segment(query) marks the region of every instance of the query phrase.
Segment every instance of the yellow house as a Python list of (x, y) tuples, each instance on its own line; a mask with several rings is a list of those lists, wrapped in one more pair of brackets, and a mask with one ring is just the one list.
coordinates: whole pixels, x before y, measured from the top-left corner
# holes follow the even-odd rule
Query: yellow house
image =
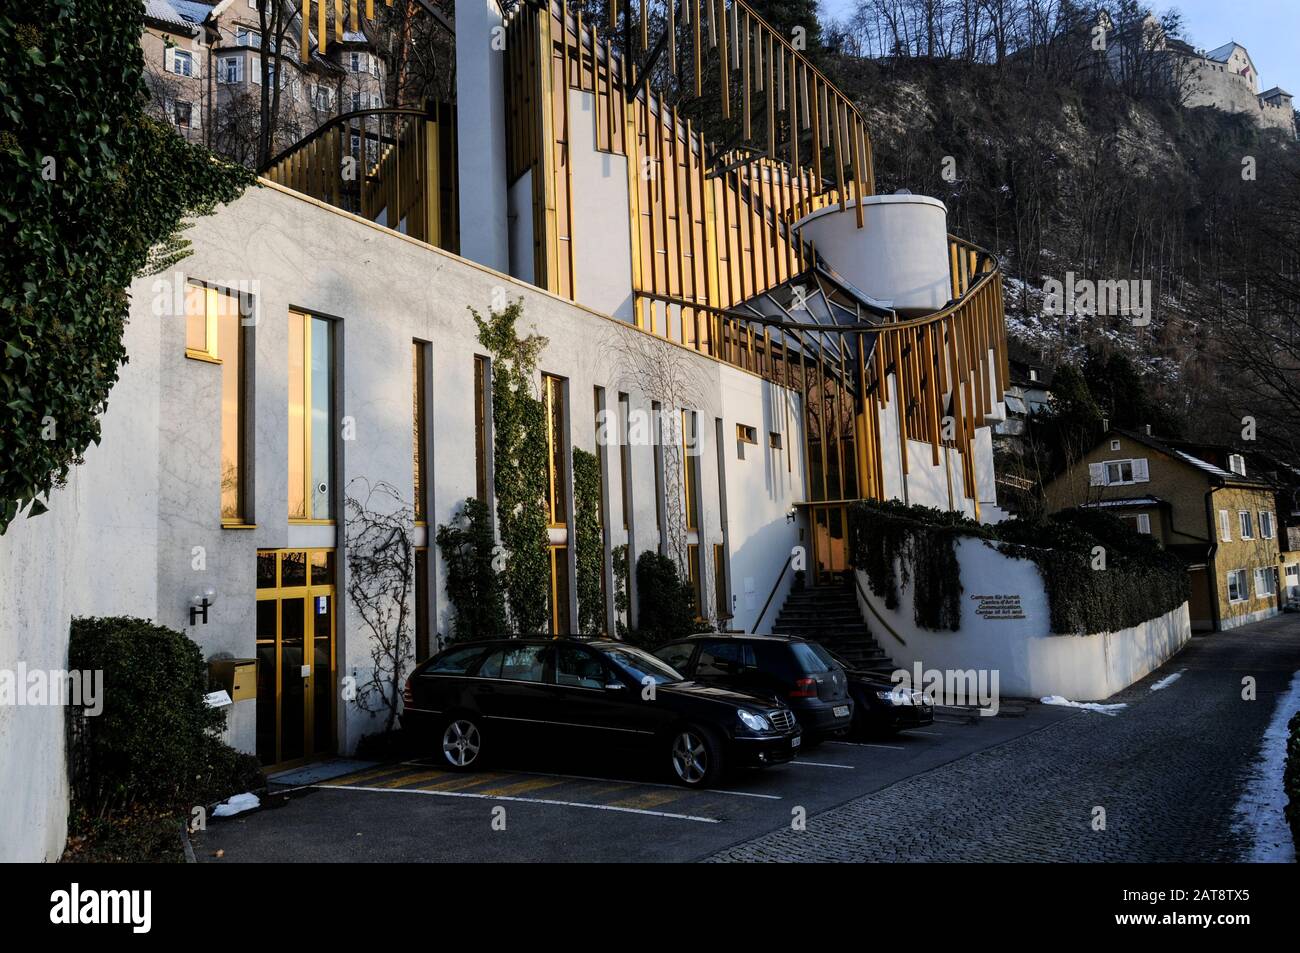
[(1280, 612), (1282, 560), (1274, 491), (1265, 481), (1247, 474), (1244, 457), (1229, 451), (1161, 440), (1145, 433), (1112, 429), (1089, 451), (1044, 487), (1048, 509), (1054, 511), (1078, 506), (1104, 508), (1131, 523), (1137, 531), (1150, 534), (1163, 546), (1186, 560), (1191, 579), (1190, 615), (1194, 631), (1223, 630), (1267, 618)]

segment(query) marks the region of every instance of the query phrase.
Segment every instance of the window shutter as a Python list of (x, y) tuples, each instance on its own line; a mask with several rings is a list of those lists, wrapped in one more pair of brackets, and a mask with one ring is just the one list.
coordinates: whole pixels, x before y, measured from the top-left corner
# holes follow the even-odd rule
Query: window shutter
[(1227, 542), (1232, 541), (1230, 517), (1228, 510), (1222, 508), (1219, 512), (1220, 526), (1220, 536), (1222, 541)]
[(1091, 486), (1103, 486), (1107, 485), (1106, 476), (1106, 472), (1104, 464), (1098, 463), (1093, 463), (1089, 465), (1089, 482)]
[(1149, 477), (1148, 460), (1144, 458), (1132, 460), (1133, 478), (1134, 482), (1149, 482)]
[(1139, 533), (1150, 535), (1151, 531), (1149, 514), (1139, 514), (1137, 517), (1137, 528)]
[(164, 70), (167, 72), (175, 72), (174, 49), (170, 47), (164, 47)]

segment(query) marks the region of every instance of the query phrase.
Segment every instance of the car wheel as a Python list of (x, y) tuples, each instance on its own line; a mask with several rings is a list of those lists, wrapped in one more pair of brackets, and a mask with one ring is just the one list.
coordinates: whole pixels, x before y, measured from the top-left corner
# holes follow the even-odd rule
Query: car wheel
[(711, 785), (722, 775), (723, 763), (722, 745), (712, 730), (696, 725), (685, 725), (674, 730), (670, 735), (669, 756), (671, 775), (676, 782), (688, 787), (702, 788)]
[(470, 715), (455, 715), (446, 721), (440, 739), (440, 763), (453, 770), (468, 771), (476, 769), (482, 761), (483, 736), (478, 717)]

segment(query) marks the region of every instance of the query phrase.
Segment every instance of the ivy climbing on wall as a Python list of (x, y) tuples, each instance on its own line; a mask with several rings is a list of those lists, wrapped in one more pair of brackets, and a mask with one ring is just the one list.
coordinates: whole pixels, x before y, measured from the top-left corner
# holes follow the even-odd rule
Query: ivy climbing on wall
[(599, 460), (596, 455), (576, 447), (573, 451), (574, 498), (575, 508), (575, 551), (579, 625), (581, 633), (587, 635), (601, 634), (606, 629), (604, 592), (602, 587), (604, 550), (600, 510), (601, 496)]
[(505, 602), (500, 579), (494, 564), (496, 557), (494, 536), (487, 503), (472, 497), (466, 500), (461, 511), (451, 524), (439, 525), (435, 539), (446, 565), (446, 591), (453, 608), (453, 639), (460, 640), (500, 637), (506, 630)]
[(490, 311), (486, 317), (469, 307), (478, 328), (478, 339), (491, 358), (495, 477), (499, 534), (504, 551), (503, 581), (511, 624), (516, 634), (527, 635), (546, 631), (550, 588), (547, 515), (544, 508), (547, 482), (547, 423), (544, 404), (538, 392), (537, 364), (548, 339), (533, 333), (520, 337), (517, 327), (523, 315), (523, 299), (518, 299), (500, 311)]
[(0, 246), (5, 250), (0, 259), (0, 535), (21, 511), (31, 516), (45, 511), (49, 494), (100, 435), (99, 419), (126, 355), (123, 340), (130, 283), (145, 269), (162, 270), (188, 254), (188, 242), (180, 235), (184, 218), (211, 213), (218, 204), (233, 201), (254, 178), (247, 170), (219, 160), (143, 114), (146, 94), (141, 46), (143, 6), (136, 0), (31, 0), (0, 11)]

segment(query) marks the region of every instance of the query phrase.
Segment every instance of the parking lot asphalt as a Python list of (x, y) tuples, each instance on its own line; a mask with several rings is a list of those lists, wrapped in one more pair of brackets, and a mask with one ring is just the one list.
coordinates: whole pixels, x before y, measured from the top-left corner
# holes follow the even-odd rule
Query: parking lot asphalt
[(226, 820), (213, 820), (193, 841), (200, 862), (249, 862), (690, 861), (792, 824), (797, 815), (809, 816), (1079, 715), (1076, 710), (1030, 705), (1020, 713), (970, 719), (952, 718), (890, 738), (832, 742), (807, 750), (792, 764), (731, 773), (715, 790), (695, 791), (669, 783), (645, 765), (625, 759), (508, 757), (477, 773), (463, 774), (442, 769), (430, 758), (381, 765), (335, 779), (268, 795), (261, 810)]

